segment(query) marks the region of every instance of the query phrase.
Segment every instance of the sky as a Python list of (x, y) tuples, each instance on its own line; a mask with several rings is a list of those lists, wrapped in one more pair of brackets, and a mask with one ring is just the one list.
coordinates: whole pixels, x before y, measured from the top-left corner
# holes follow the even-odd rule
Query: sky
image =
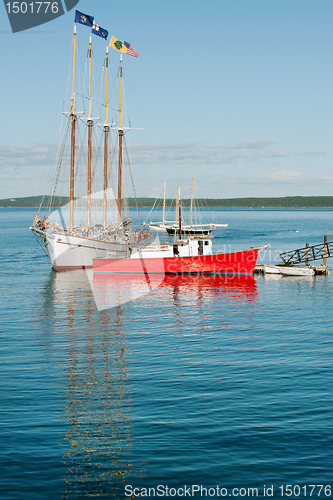
[[(212, 0), (208, 2), (193, 0), (171, 0), (164, 2), (145, 0), (128, 0), (124, 3), (107, 0), (80, 0), (75, 8), (94, 17), (96, 22), (113, 35), (132, 44), (139, 53), (138, 59), (124, 54), (124, 76), (126, 92), (126, 113), (134, 130), (126, 133), (137, 197), (155, 197), (160, 194), (165, 178), (167, 183), (167, 196), (173, 199), (178, 183), (184, 197), (188, 197), (192, 176), (196, 196), (200, 198), (315, 196), (333, 194), (333, 107), (332, 94), (333, 0)], [(70, 60), (74, 17), (74, 10), (44, 25), (12, 34), (4, 3), (0, 9), (1, 78), (0, 165), (0, 198), (13, 198), (43, 194), (55, 167), (53, 154), (59, 142), (63, 103)], [(101, 76), (106, 43), (102, 38), (93, 37), (94, 66)], [(78, 24), (77, 37), (81, 52), (80, 58), (83, 69), (91, 30)], [(119, 52), (110, 49), (111, 80), (116, 85)]]

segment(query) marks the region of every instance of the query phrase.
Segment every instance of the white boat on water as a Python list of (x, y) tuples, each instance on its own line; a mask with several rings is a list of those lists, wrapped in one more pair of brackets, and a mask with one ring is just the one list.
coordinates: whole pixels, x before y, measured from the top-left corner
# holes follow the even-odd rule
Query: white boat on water
[(277, 275), (281, 274), (280, 271), (280, 267), (275, 265), (269, 264), (265, 264), (264, 267), (264, 274), (273, 274)]
[(315, 273), (314, 269), (310, 267), (292, 266), (281, 266), (279, 269), (281, 274), (284, 276), (313, 276)]
[(312, 276), (316, 273), (313, 268), (306, 266), (278, 266), (270, 264), (264, 264), (264, 274), (270, 274), (288, 276)]
[[(193, 195), (193, 177), (191, 180), (191, 188), (190, 211), (190, 219), (188, 224), (182, 224), (182, 231), (183, 235), (189, 236), (193, 236), (210, 235), (212, 231), (219, 227), (228, 227), (228, 224), (212, 223), (206, 223), (202, 222), (194, 224), (193, 221), (193, 206), (194, 202)], [(163, 212), (163, 220), (159, 222), (150, 222), (149, 227), (151, 231), (156, 232), (166, 232), (170, 235), (179, 235), (179, 226), (177, 218), (178, 210), (178, 195), (176, 199), (175, 220), (171, 221), (165, 220), (165, 207), (166, 185), (166, 179), (164, 185)]]

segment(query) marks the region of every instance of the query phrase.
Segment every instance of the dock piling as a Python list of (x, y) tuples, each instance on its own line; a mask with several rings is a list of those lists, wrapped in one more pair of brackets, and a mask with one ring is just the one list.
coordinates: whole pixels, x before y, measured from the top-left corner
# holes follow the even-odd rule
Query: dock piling
[(305, 259), (305, 265), (308, 266), (308, 257), (309, 247), (309, 243), (306, 243)]
[(323, 258), (323, 265), (326, 266), (327, 264), (327, 235), (324, 235), (324, 241)]

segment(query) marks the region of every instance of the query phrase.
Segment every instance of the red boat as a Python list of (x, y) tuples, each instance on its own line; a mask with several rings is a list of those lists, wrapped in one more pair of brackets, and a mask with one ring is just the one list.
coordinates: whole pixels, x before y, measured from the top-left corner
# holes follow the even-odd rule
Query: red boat
[(129, 248), (129, 253), (127, 258), (120, 258), (109, 256), (111, 258), (93, 259), (93, 269), (94, 273), (104, 273), (125, 274), (129, 273), (144, 274), (253, 274), (255, 266), (260, 248), (252, 248), (248, 250), (213, 254), (212, 251), (212, 239), (208, 236), (203, 236), (199, 237), (190, 237), (185, 240), (178, 240), (172, 244), (157, 245)]

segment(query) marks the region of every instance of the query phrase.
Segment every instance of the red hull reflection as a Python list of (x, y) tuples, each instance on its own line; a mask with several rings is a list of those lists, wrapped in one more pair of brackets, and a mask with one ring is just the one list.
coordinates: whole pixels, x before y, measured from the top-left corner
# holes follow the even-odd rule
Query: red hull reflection
[(234, 297), (246, 302), (255, 300), (257, 295), (257, 287), (255, 278), (251, 275), (247, 276), (233, 275), (163, 275), (100, 274), (94, 274), (92, 284), (92, 288), (98, 309), (104, 309), (117, 306), (124, 303), (137, 299), (152, 292), (160, 294), (164, 292), (166, 297), (171, 293), (174, 297), (174, 293), (194, 302), (201, 299), (220, 299)]

